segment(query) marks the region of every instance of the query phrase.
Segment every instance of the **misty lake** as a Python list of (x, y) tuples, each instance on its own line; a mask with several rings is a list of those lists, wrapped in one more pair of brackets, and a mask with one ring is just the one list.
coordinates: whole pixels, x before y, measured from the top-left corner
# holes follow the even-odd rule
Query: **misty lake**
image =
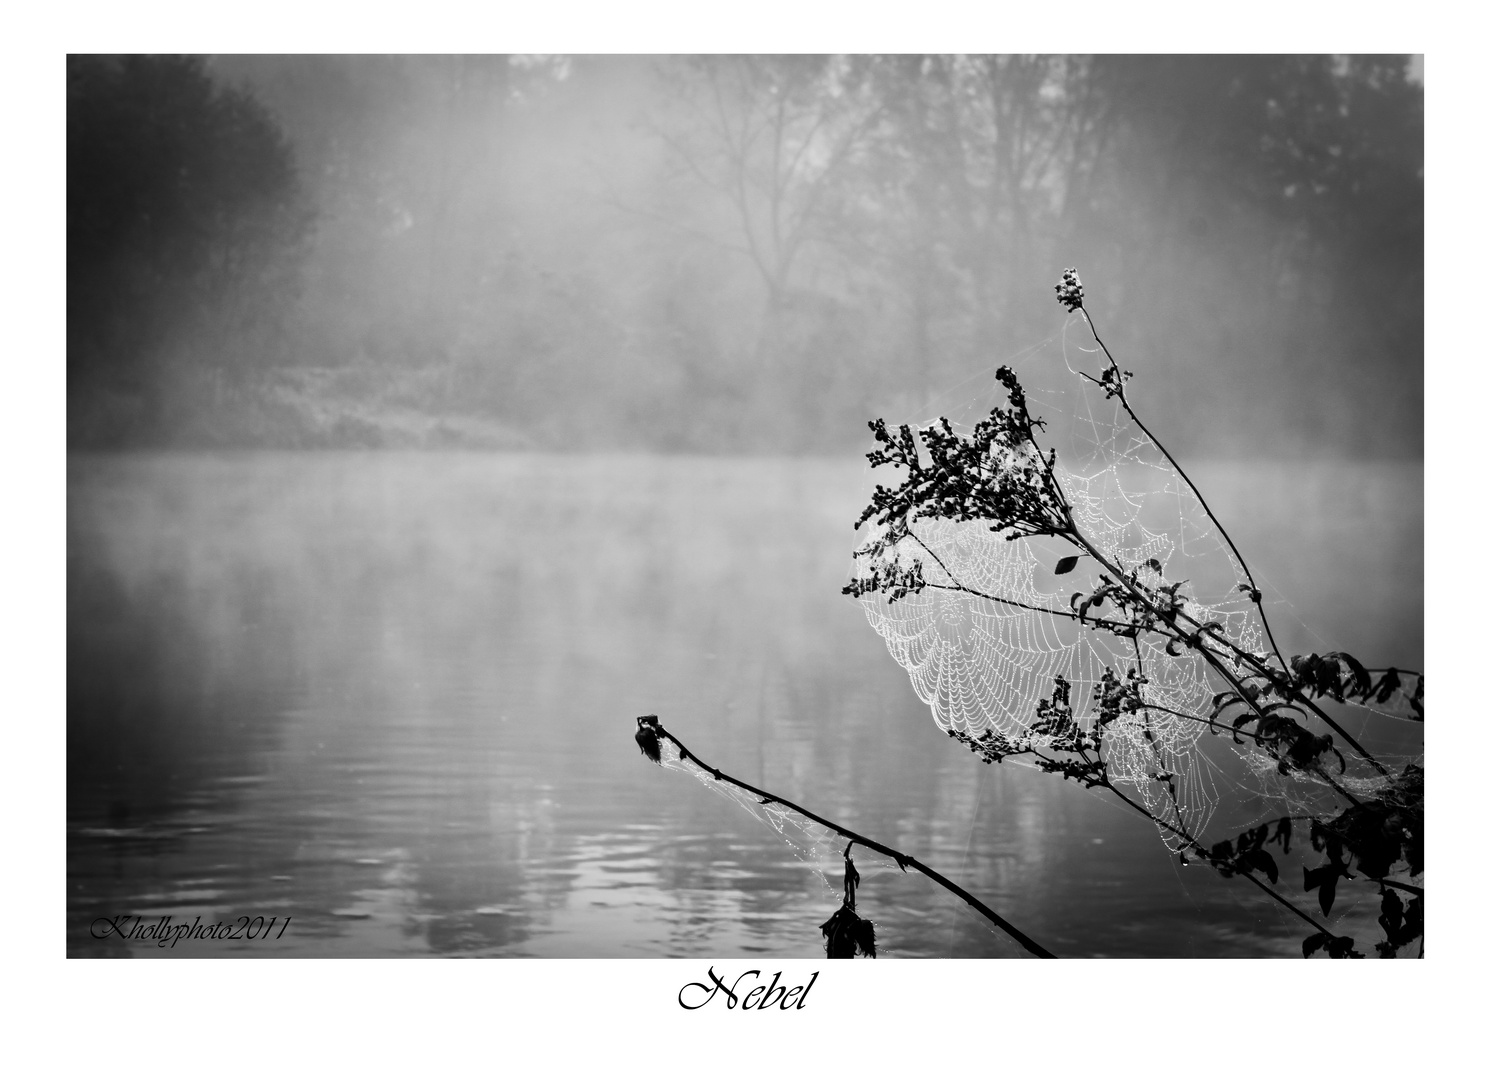
[[(689, 778), (645, 762), (633, 742), (635, 715), (653, 712), (706, 761), (914, 855), (949, 875), (1058, 955), (1297, 956), (1299, 931), (1246, 883), (1176, 864), (1145, 821), (1073, 785), (1015, 766), (986, 767), (940, 732), (854, 601), (841, 596), (869, 483), (863, 460), (371, 452), (366, 453), (70, 456), (68, 470), (68, 955), (203, 955), (595, 957), (823, 956), (819, 926), (839, 904), (839, 866), (822, 879), (767, 827)], [(1192, 462), (1187, 464), (1260, 577), (1285, 651), (1343, 647), (1375, 665), (1423, 666), (1422, 464)], [(1022, 950), (921, 876), (865, 866), (859, 902), (886, 956), (1020, 956)], [(91, 934), (96, 919), (130, 915), (204, 921), (290, 918), (283, 936), (161, 948)]]

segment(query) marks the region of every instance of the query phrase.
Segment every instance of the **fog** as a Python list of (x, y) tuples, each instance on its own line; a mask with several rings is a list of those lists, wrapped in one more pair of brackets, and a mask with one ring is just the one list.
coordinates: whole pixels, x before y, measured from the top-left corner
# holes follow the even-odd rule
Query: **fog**
[[(1227, 597), (1233, 571), (1208, 517), (1247, 554), (1282, 653), (1344, 649), (1369, 664), (1423, 670), (1422, 68), (1405, 57), (522, 57), (93, 56), (68, 58), (67, 665), (69, 955), (139, 955), (146, 946), (95, 934), (100, 917), (293, 919), (288, 935), (183, 948), (178, 955), (815, 956), (841, 867), (803, 855), (729, 801), (653, 770), (633, 749), (634, 716), (658, 713), (709, 761), (953, 872), (1059, 955), (1296, 955), (1303, 928), (1242, 881), (1181, 870), (1148, 822), (1035, 769), (987, 768), (947, 737), (846, 587), (871, 482), (869, 420), (974, 422), (1006, 398), (996, 368), (1015, 366), (1070, 477), (1099, 453), (1120, 459), (1119, 497), (1191, 564), (1213, 555)], [(892, 865), (864, 882), (884, 955), (1017, 955), (1020, 949)], [(1075, 372), (1094, 339), (1052, 292), (1065, 267), (1078, 267), (1099, 333), (1125, 370), (1138, 414), (1213, 501), (1198, 514), (1163, 467)], [(1314, 807), (1260, 800), (1241, 775), (1222, 773), (1218, 835)], [(1348, 719), (1380, 755), (1421, 766), (1421, 725), (1372, 713)], [(1335, 923), (1374, 936), (1376, 912), (1357, 901)]]
[(72, 448), (514, 448), (736, 453), (854, 453), (868, 446), (867, 420), (953, 406), (962, 382), (1063, 331), (1051, 288), (1064, 266), (1078, 266), (1105, 341), (1136, 375), (1135, 400), (1178, 457), (1422, 457), (1422, 86), (1405, 57), (236, 57), (68, 60), (68, 435)]

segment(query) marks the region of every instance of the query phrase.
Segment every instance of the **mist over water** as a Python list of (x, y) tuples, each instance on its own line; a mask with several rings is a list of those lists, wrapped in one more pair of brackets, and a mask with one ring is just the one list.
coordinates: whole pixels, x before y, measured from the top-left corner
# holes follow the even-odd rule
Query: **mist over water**
[[(1073, 786), (1019, 767), (985, 767), (940, 732), (854, 601), (842, 596), (866, 475), (851, 460), (361, 453), (77, 457), (69, 468), (69, 954), (119, 953), (123, 945), (89, 936), (92, 919), (124, 913), (208, 922), (261, 915), (293, 918), (282, 939), (177, 946), (173, 954), (605, 956), (820, 954), (819, 925), (840, 900), (772, 831), (686, 777), (653, 768), (634, 749), (633, 716), (654, 711), (705, 760), (919, 857), (964, 885), (1052, 950), (1071, 955), (1292, 955), (1296, 931), (1247, 886), (1175, 864), (1147, 823)], [(1322, 628), (1362, 628), (1342, 645), (1408, 663), (1421, 643), (1421, 519), (1416, 470), (1200, 466), (1210, 495), (1247, 526), (1250, 562), (1273, 570), (1281, 641), (1323, 648)], [(1021, 951), (922, 878), (863, 862), (862, 912), (876, 922), (884, 955), (1017, 956)], [(1389, 581), (1386, 591), (1356, 595), (1355, 576)], [(1294, 512), (1318, 490), (1333, 493), (1309, 514)]]
[[(1175, 863), (1147, 823), (1083, 790), (1023, 767), (986, 768), (940, 732), (844, 586), (870, 488), (868, 421), (972, 424), (1005, 399), (995, 369), (1015, 366), (1067, 465), (1083, 467), (1107, 447), (1077, 423), (1094, 339), (1051, 291), (1064, 267), (1078, 266), (1100, 334), (1126, 369), (1141, 416), (1196, 478), (1253, 569), (1283, 651), (1346, 649), (1370, 665), (1422, 668), (1422, 68), (1402, 56), (465, 57), (235, 56), (68, 58), (68, 954), (163, 953), (89, 932), (105, 916), (293, 919), (283, 936), (163, 949), (164, 955), (812, 956), (823, 949), (817, 927), (839, 904), (840, 866), (810, 867), (758, 820), (635, 752), (633, 718), (652, 711), (709, 762), (927, 861), (1056, 952), (1069, 955), (1294, 955), (1299, 929), (1247, 885)], [(862, 858), (862, 908), (887, 956), (1015, 956), (1022, 951), (923, 880)], [(1421, 754), (1419, 731), (1368, 718), (1361, 731), (1383, 753)], [(1364, 907), (1335, 913), (1339, 928), (1376, 920)], [(1260, 812), (1230, 791), (1234, 828)]]

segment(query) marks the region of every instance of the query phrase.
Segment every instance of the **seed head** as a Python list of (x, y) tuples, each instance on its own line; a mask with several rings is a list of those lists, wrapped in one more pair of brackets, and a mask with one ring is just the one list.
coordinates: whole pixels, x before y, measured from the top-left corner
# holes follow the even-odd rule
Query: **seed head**
[(1057, 300), (1071, 312), (1083, 306), (1084, 290), (1075, 267), (1063, 270), (1061, 280), (1054, 286)]

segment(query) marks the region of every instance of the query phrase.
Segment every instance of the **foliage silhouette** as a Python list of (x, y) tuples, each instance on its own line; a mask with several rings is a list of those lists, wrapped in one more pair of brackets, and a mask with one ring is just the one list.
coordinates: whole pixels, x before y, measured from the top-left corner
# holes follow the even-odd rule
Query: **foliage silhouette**
[[(1378, 888), (1385, 939), (1374, 947), (1379, 956), (1394, 957), (1402, 944), (1422, 939), (1422, 887), (1388, 880), (1395, 869), (1415, 877), (1423, 872), (1423, 768), (1413, 763), (1394, 775), (1326, 712), (1319, 701), (1384, 702), (1401, 689), (1400, 672), (1391, 667), (1374, 683), (1370, 671), (1345, 652), (1293, 657), (1286, 666), (1274, 644), (1274, 660), (1247, 651), (1225, 636), (1220, 623), (1201, 622), (1190, 613), (1182, 582), (1156, 584), (1099, 547), (1079, 525), (1053, 470), (1056, 450), (1044, 454), (1034, 433), (1045, 425), (1030, 416), (1015, 373), (1004, 367), (996, 375), (1008, 391), (1008, 407), (996, 410), (967, 437), (956, 434), (945, 418), (920, 430), (922, 454), (906, 426), (893, 435), (880, 420), (869, 425), (882, 448), (868, 455), (869, 464), (901, 467), (907, 475), (895, 489), (879, 485), (858, 526), (870, 520), (882, 531), (856, 554), (871, 559), (872, 574), (854, 578), (842, 591), (858, 597), (881, 591), (890, 603), (928, 587), (1000, 600), (960, 583), (911, 526), (918, 520), (984, 521), (1011, 541), (1030, 536), (1056, 536), (1079, 548), (1079, 555), (1060, 559), (1054, 573), (1067, 573), (1083, 555), (1104, 567), (1095, 591), (1070, 597), (1075, 619), (1099, 632), (1160, 644), (1168, 654), (1195, 653), (1230, 688), (1215, 695), (1206, 722), (1210, 731), (1244, 745), (1244, 736), (1272, 760), (1279, 775), (1305, 774), (1326, 784), (1351, 805), (1336, 817), (1311, 821), (1311, 844), (1327, 861), (1304, 871), (1303, 891), (1316, 891), (1320, 917), (1329, 916), (1340, 880), (1367, 879)], [(1057, 675), (1051, 697), (1040, 701), (1025, 737), (1013, 741), (991, 730), (980, 737), (952, 729), (947, 732), (990, 764), (1027, 756), (1042, 770), (1093, 788), (1104, 789), (1178, 839), (1180, 858), (1194, 853), (1224, 876), (1242, 876), (1316, 930), (1302, 945), (1303, 955), (1358, 956), (1351, 938), (1338, 935), (1273, 888), (1281, 875), (1266, 843), (1289, 849), (1293, 823), (1287, 817), (1207, 847), (1179, 816), (1161, 817), (1125, 794), (1110, 775), (1104, 731), (1121, 716), (1146, 716), (1163, 708), (1141, 695), (1146, 678), (1133, 667), (1122, 677), (1106, 667), (1098, 694), (1099, 715), (1086, 725), (1073, 717), (1067, 680)], [(1273, 644), (1261, 597), (1245, 561), (1195, 485), (1134, 412), (1127, 396), (1128, 372), (1120, 369), (1098, 335), (1085, 306), (1085, 290), (1075, 270), (1069, 268), (1055, 287), (1056, 299), (1071, 312), (1081, 312), (1108, 362), (1097, 377), (1081, 373), (1119, 405), (1180, 475), (1214, 523), (1247, 579), (1237, 587), (1251, 599)], [(904, 572), (896, 545), (909, 536), (946, 571), (948, 584), (931, 584), (923, 578), (921, 558)], [(1364, 800), (1339, 782), (1347, 767), (1346, 746), (1381, 778)], [(1407, 700), (1412, 721), (1423, 720), (1423, 680), (1420, 673)], [(1174, 777), (1168, 771), (1152, 777), (1168, 787), (1171, 807), (1178, 807)], [(1415, 903), (1403, 910), (1396, 888), (1415, 894)], [(1153, 558), (1146, 563), (1159, 577), (1160, 565)], [(1089, 614), (1107, 605), (1111, 615)]]
[[(1317, 916), (1276, 890), (1282, 871), (1269, 846), (1290, 854), (1295, 825), (1290, 815), (1259, 824), (1232, 838), (1205, 845), (1181, 818), (1173, 772), (1157, 772), (1151, 779), (1168, 787), (1173, 814), (1164, 818), (1121, 790), (1106, 756), (1107, 731), (1125, 718), (1143, 718), (1148, 739), (1150, 712), (1171, 710), (1146, 698), (1147, 678), (1138, 662), (1122, 675), (1105, 666), (1096, 693), (1097, 715), (1084, 720), (1075, 715), (1068, 678), (1055, 675), (1051, 695), (1038, 701), (1022, 738), (1010, 739), (991, 728), (978, 736), (950, 727), (947, 733), (989, 764), (1027, 757), (1042, 771), (1110, 794), (1180, 842), (1175, 851), (1183, 865), (1194, 855), (1224, 877), (1243, 877), (1314, 930), (1300, 943), (1303, 957), (1360, 958), (1354, 938), (1336, 933), (1319, 920), (1330, 915), (1340, 882), (1363, 878), (1377, 888), (1383, 940), (1374, 945), (1375, 954), (1389, 959), (1415, 940), (1423, 950), (1423, 887), (1389, 876), (1423, 874), (1423, 767), (1414, 763), (1392, 773), (1325, 711), (1319, 700), (1381, 704), (1402, 693), (1402, 672), (1395, 668), (1371, 670), (1345, 651), (1283, 658), (1251, 653), (1226, 636), (1221, 623), (1195, 618), (1183, 582), (1165, 582), (1157, 558), (1131, 568), (1100, 548), (1083, 530), (1055, 472), (1056, 450), (1043, 452), (1035, 434), (1046, 426), (1028, 413), (1026, 396), (1014, 371), (1004, 366), (995, 373), (1008, 398), (965, 436), (944, 419), (917, 430), (869, 422), (878, 447), (868, 454), (869, 464), (903, 471), (896, 487), (878, 484), (856, 527), (871, 521), (880, 531), (855, 554), (868, 560), (872, 572), (854, 577), (841, 591), (857, 598), (880, 592), (890, 604), (931, 587), (1025, 607), (1021, 602), (993, 596), (959, 582), (942, 558), (912, 528), (917, 521), (983, 522), (1009, 542), (1045, 535), (1073, 543), (1079, 554), (1059, 558), (1053, 574), (1068, 574), (1086, 556), (1104, 568), (1092, 593), (1073, 592), (1064, 615), (1099, 633), (1156, 644), (1169, 654), (1196, 653), (1229, 688), (1214, 694), (1207, 717), (1183, 717), (1240, 746), (1253, 745), (1271, 760), (1278, 775), (1305, 775), (1326, 785), (1350, 805), (1335, 817), (1309, 817), (1311, 845), (1326, 861), (1303, 869), (1303, 892), (1316, 892)], [(1039, 956), (1050, 955), (956, 885), (912, 859), (698, 761), (653, 716), (640, 717), (636, 739), (645, 757), (661, 762), (660, 740), (667, 739), (712, 777), (782, 804), (847, 838), (845, 903), (821, 926), (829, 958), (876, 954), (875, 929), (854, 911), (859, 876), (849, 856), (851, 843), (863, 844), (929, 874)], [(1195, 485), (1134, 412), (1126, 394), (1129, 375), (1114, 362), (1085, 309), (1086, 292), (1075, 270), (1068, 269), (1054, 288), (1058, 302), (1085, 318), (1108, 363), (1097, 377), (1082, 373), (1120, 407), (1180, 475), (1221, 535), (1245, 578), (1235, 588), (1256, 606), (1270, 644), (1275, 643), (1251, 570)], [(1376, 774), (1365, 799), (1340, 783), (1348, 768), (1346, 746)], [(948, 577), (948, 584), (927, 582), (921, 557), (904, 566), (897, 545), (911, 538)], [(1423, 721), (1423, 677), (1410, 671), (1413, 685), (1402, 720)]]

